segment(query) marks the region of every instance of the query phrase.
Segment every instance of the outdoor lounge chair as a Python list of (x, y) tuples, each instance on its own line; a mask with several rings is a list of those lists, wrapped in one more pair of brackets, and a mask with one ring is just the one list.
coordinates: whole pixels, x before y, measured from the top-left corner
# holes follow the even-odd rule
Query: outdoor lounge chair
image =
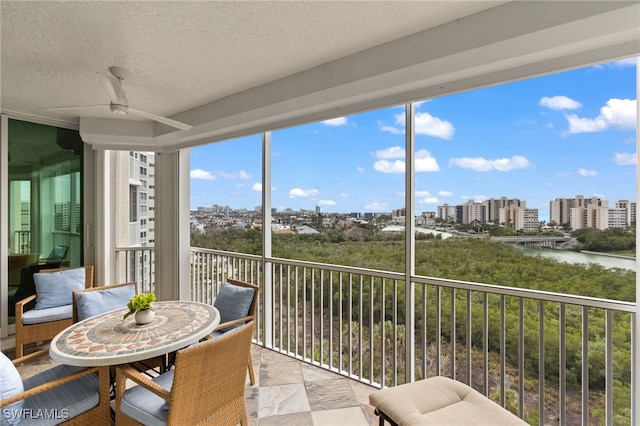
[(441, 376), (437, 376), (422, 380), (376, 391), (369, 395), (370, 404), (375, 408), (375, 412), (379, 417), (379, 425), (383, 426), (385, 421), (394, 426), (443, 425), (464, 425), (468, 426), (479, 425), (528, 425), (524, 421), (464, 383)]

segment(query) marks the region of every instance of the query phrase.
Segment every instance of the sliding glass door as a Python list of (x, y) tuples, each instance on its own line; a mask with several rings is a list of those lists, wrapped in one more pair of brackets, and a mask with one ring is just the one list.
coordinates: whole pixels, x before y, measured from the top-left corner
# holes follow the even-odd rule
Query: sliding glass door
[(83, 143), (77, 131), (10, 119), (8, 123), (8, 171), (6, 185), (2, 190), (8, 191), (7, 228), (8, 243), (7, 278), (8, 287), (1, 290), (8, 295), (3, 298), (2, 315), (7, 316), (9, 326), (14, 322), (12, 305), (30, 291), (27, 282), (34, 271), (45, 268), (65, 266), (78, 266), (82, 264), (82, 157)]

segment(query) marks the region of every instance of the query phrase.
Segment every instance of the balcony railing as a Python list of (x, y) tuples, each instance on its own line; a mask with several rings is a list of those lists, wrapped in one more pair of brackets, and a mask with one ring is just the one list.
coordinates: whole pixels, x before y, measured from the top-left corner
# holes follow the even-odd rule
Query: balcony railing
[[(260, 284), (261, 289), (254, 339), (256, 343), (312, 364), (378, 387), (392, 386), (435, 375), (453, 377), (472, 386), (521, 417), (541, 424), (628, 424), (637, 409), (637, 390), (631, 386), (631, 360), (638, 355), (633, 335), (635, 303), (417, 276), (407, 285), (404, 274), (270, 257), (263, 266), (263, 257), (208, 249), (191, 248), (191, 299), (212, 304), (221, 284), (229, 277)], [(140, 248), (119, 250), (134, 259)], [(148, 260), (152, 261), (152, 248), (149, 252)], [(153, 272), (153, 264), (146, 267)]]

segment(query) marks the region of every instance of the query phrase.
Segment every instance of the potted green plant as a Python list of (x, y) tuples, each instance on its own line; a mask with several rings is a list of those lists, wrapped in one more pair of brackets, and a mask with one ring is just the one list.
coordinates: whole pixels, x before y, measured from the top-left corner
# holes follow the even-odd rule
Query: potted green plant
[(154, 320), (155, 314), (153, 306), (153, 303), (156, 299), (155, 294), (151, 293), (141, 293), (133, 296), (129, 301), (127, 305), (129, 311), (124, 315), (123, 320), (133, 314), (135, 314), (136, 323), (141, 324), (146, 324)]

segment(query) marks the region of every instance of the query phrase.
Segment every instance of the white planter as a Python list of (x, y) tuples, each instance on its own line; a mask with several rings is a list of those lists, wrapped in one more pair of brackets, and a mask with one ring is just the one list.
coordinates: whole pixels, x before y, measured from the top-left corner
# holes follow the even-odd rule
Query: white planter
[(142, 325), (147, 324), (153, 321), (155, 317), (155, 313), (153, 310), (147, 309), (142, 309), (144, 310), (137, 311), (135, 314), (135, 320), (137, 324)]

